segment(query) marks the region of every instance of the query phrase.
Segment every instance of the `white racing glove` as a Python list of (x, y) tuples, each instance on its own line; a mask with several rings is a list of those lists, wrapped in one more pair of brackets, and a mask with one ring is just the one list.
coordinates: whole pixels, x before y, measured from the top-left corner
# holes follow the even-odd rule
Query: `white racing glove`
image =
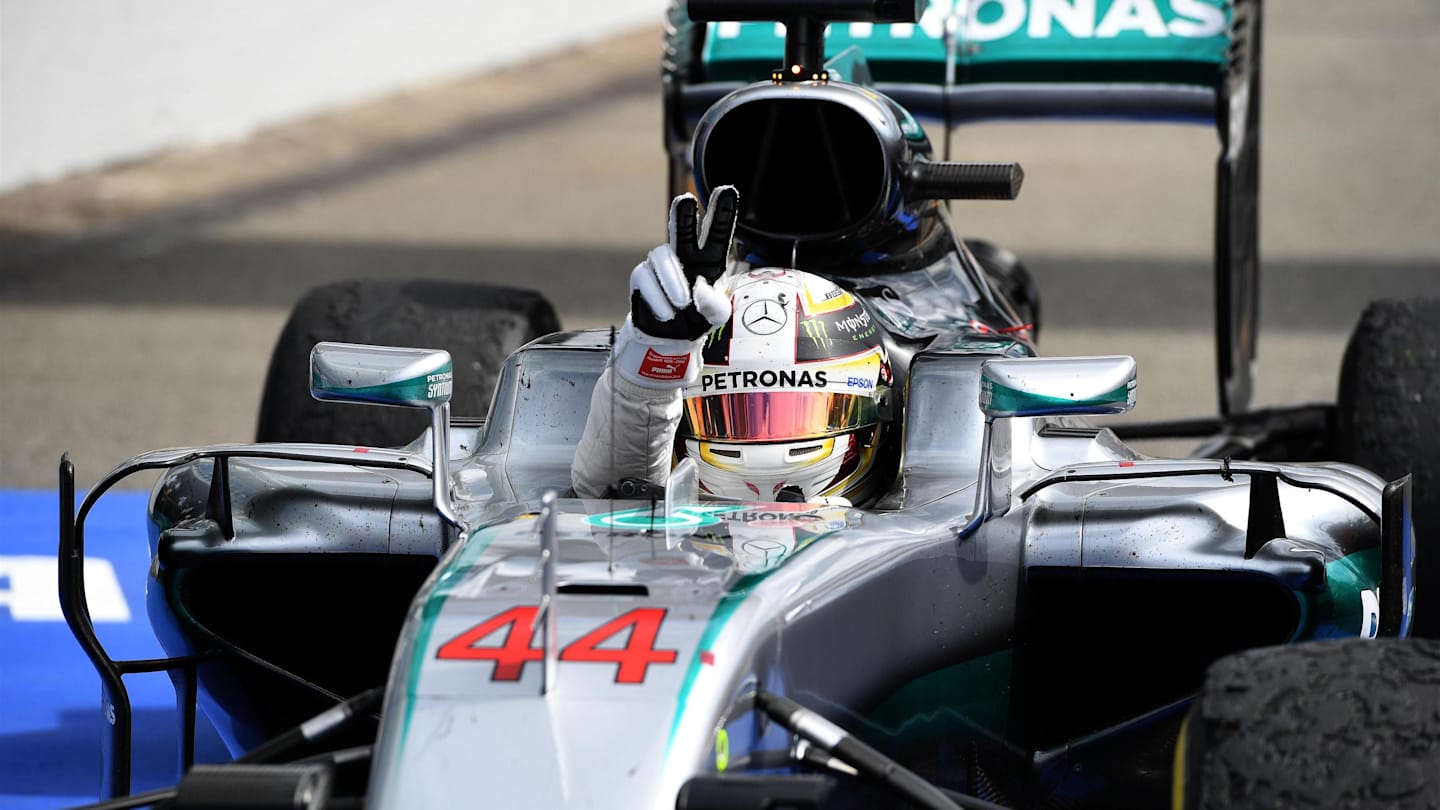
[(712, 286), (727, 268), (738, 211), (738, 191), (729, 185), (715, 189), (703, 221), (699, 223), (697, 199), (688, 193), (673, 199), (669, 216), (669, 242), (652, 250), (630, 275), (631, 313), (617, 335), (611, 364), (615, 372), (629, 382), (645, 388), (674, 390), (697, 381), (701, 370), (700, 350), (706, 334), (728, 321), (732, 310), (729, 297)]

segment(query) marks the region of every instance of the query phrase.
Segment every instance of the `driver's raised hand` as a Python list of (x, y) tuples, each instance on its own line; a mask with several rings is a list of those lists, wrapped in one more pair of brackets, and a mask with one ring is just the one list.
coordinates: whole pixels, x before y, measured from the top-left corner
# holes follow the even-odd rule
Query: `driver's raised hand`
[(613, 366), (628, 381), (645, 387), (673, 389), (698, 379), (700, 342), (709, 332), (725, 323), (730, 316), (730, 297), (713, 287), (728, 265), (738, 209), (738, 193), (733, 186), (721, 186), (712, 193), (709, 207), (701, 221), (697, 199), (688, 193), (672, 201), (669, 220), (670, 242), (653, 249), (631, 274), (631, 313), (615, 344)]
[(711, 287), (724, 272), (728, 262), (738, 207), (738, 193), (733, 186), (721, 186), (714, 191), (703, 222), (699, 221), (697, 199), (689, 193), (676, 197), (670, 207), (668, 244), (655, 247), (631, 275), (631, 317), (635, 326), (651, 337), (687, 340), (697, 340), (728, 319), (730, 312), (729, 298)]

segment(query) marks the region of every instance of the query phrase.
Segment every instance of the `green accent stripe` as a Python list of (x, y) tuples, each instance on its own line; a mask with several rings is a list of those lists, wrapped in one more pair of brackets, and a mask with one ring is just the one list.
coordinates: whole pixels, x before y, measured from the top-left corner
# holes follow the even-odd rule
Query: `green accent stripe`
[(700, 658), (701, 653), (710, 649), (738, 607), (763, 581), (817, 541), (835, 532), (833, 530), (819, 533), (797, 545), (793, 552), (778, 566), (756, 573), (739, 577), (731, 588), (718, 602), (694, 650), (683, 682), (676, 698), (676, 707), (665, 748), (667, 757), (687, 705), (689, 695), (702, 666)]
[(731, 617), (753, 588), (771, 572), (743, 577), (737, 581), (736, 585), (719, 600), (694, 650), (682, 684), (676, 698), (676, 706), (666, 743), (665, 750), (667, 756), (676, 734), (687, 704), (690, 692), (702, 666), (700, 658), (702, 652), (709, 650)]
[(440, 613), (456, 581), (461, 578), (486, 550), (505, 524), (480, 529), (470, 534), (461, 544), (450, 562), (445, 565), (421, 608), (420, 616), (421, 622), (415, 637), (407, 670), (407, 682), (404, 695), (405, 703), (401, 733), (400, 752), (404, 751), (416, 701), (418, 682), (426, 660), (426, 650), (433, 632), (436, 618)]

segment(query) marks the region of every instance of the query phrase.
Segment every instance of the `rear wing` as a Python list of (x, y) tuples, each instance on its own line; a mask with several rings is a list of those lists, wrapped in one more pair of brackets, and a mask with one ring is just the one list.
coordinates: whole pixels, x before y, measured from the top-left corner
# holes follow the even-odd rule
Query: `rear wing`
[[(915, 23), (840, 22), (829, 24), (824, 50), (832, 77), (867, 85), (893, 98), (918, 118), (944, 125), (946, 137), (954, 126), (997, 119), (1073, 119), (1178, 122), (1215, 126), (1221, 144), (1217, 165), (1215, 248), (1215, 323), (1220, 413), (1228, 415), (1249, 410), (1258, 323), (1258, 221), (1261, 0), (920, 0)], [(768, 79), (785, 54), (784, 26), (776, 22), (692, 21), (681, 3), (669, 9), (662, 66), (665, 136), (672, 194), (686, 190), (690, 181), (690, 142), (696, 122), (713, 103), (740, 86)], [(707, 17), (724, 10), (727, 0), (709, 0), (703, 4)], [(829, 2), (817, 1), (814, 16), (824, 19)], [(730, 5), (752, 11), (759, 3), (736, 2)]]

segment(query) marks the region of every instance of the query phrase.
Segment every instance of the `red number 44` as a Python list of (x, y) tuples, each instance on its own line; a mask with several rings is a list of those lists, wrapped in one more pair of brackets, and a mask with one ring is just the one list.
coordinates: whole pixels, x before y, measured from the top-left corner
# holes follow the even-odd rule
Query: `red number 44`
[[(656, 649), (654, 645), (666, 611), (660, 608), (637, 608), (602, 625), (566, 646), (559, 654), (560, 661), (612, 663), (618, 665), (615, 681), (619, 683), (643, 683), (650, 664), (674, 664), (679, 651)], [(486, 660), (495, 662), (492, 681), (515, 681), (520, 679), (525, 663), (543, 659), (543, 649), (532, 646), (537, 607), (521, 606), (505, 611), (478, 624), (442, 645), (436, 658), (451, 660)], [(502, 629), (506, 630), (504, 641), (500, 646), (476, 646)], [(623, 647), (600, 647), (603, 643), (628, 631), (628, 638)]]

